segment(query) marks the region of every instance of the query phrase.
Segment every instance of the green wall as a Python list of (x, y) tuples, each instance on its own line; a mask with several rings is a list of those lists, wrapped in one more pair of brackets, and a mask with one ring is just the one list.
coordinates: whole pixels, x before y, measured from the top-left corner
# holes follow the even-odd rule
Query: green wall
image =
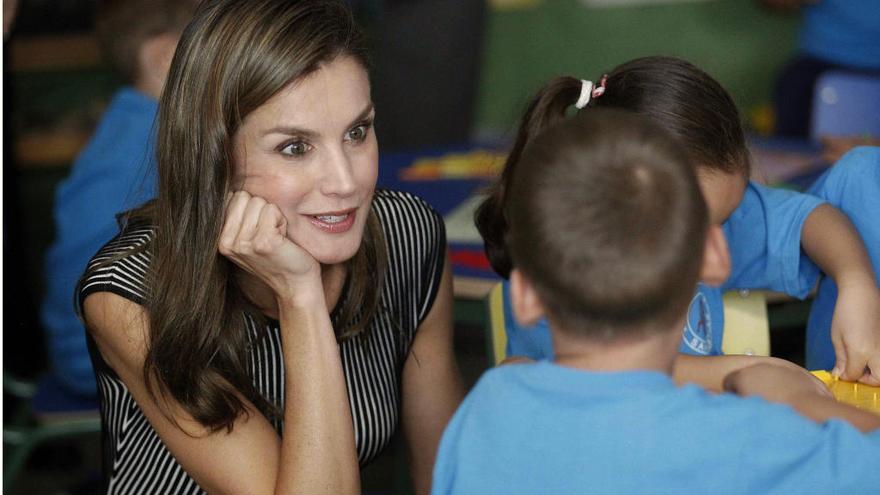
[(530, 95), (546, 80), (555, 75), (569, 75), (594, 80), (615, 65), (636, 57), (657, 54), (680, 56), (696, 64), (718, 79), (731, 93), (745, 115), (753, 107), (769, 102), (774, 74), (791, 54), (795, 46), (797, 17), (776, 15), (761, 9), (756, 0), (714, 0), (639, 7), (585, 8), (579, 0), (544, 0), (534, 7), (515, 10), (495, 10), (489, 15), (477, 107), (476, 133), (481, 137), (512, 133), (516, 119)]

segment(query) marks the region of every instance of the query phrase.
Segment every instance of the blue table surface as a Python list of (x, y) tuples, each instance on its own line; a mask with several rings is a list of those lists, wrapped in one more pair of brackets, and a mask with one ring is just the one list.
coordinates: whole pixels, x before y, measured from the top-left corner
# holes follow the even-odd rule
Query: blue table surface
[(380, 155), (379, 164), (379, 175), (377, 183), (377, 187), (399, 190), (411, 193), (423, 199), (442, 215), (446, 215), (465, 200), (480, 189), (489, 185), (492, 181), (485, 179), (441, 179), (419, 180), (403, 180), (399, 178), (400, 170), (412, 164), (416, 159), (428, 157), (437, 157), (452, 153), (462, 153), (477, 149), (472, 144), (446, 147), (431, 148), (409, 152), (397, 152)]

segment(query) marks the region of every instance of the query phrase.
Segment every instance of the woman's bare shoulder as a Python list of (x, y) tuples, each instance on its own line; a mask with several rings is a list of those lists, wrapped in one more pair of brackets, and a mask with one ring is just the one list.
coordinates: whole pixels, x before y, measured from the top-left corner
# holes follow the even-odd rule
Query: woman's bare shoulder
[(117, 361), (120, 357), (126, 361), (143, 362), (146, 348), (148, 329), (147, 313), (144, 307), (120, 295), (110, 292), (94, 292), (86, 297), (83, 303), (83, 314), (86, 326), (89, 332), (94, 339), (102, 355), (111, 367), (116, 368), (115, 364), (122, 364)]

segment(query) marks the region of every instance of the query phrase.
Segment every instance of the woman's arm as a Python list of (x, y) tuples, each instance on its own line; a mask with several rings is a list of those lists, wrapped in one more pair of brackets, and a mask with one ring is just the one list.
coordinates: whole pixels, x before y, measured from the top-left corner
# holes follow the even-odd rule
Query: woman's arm
[(281, 447), (280, 463), (282, 467), (275, 493), (360, 494), (359, 462), (357, 458), (353, 424), (339, 349), (322, 292), (316, 300), (279, 296), (279, 311), (285, 367), (285, 385), (284, 436)]
[(360, 492), (359, 469), (349, 399), (337, 343), (328, 312), (322, 276), (323, 269), (313, 257), (287, 237), (287, 221), (277, 206), (241, 190), (231, 195), (227, 206), (225, 223), (218, 242), (219, 252), (272, 290), (278, 310), (285, 370), (284, 434), (281, 446), (278, 478), (274, 489), (280, 493), (339, 494), (356, 494)]
[(417, 494), (426, 495), (430, 492), (433, 466), (439, 442), (445, 427), (464, 395), (464, 391), (453, 351), (453, 300), (451, 262), (447, 256), (442, 277), (436, 298), (430, 311), (419, 327), (410, 353), (404, 365), (402, 380), (402, 424), (409, 447), (411, 472)]
[(831, 335), (836, 355), (835, 371), (845, 379), (853, 381), (859, 380), (872, 385), (880, 385), (880, 294), (870, 260), (860, 236), (847, 217), (833, 206), (823, 204), (814, 209), (805, 222), (802, 233), (802, 245), (806, 254), (838, 285), (838, 297), (832, 321)]
[(147, 321), (143, 308), (115, 294), (101, 292), (90, 295), (85, 299), (83, 308), (88, 327), (105, 361), (119, 376), (156, 432), (187, 473), (197, 481), (201, 487), (212, 494), (237, 493), (273, 494), (279, 467), (280, 439), (271, 424), (247, 401), (241, 397), (250, 414), (237, 418), (230, 433), (225, 430), (212, 433), (191, 417), (178, 402), (167, 396), (153, 397), (147, 390), (142, 371), (146, 352)]
[(142, 371), (145, 354), (146, 317), (141, 307), (114, 294), (97, 292), (86, 299), (84, 309), (89, 326), (104, 359), (118, 374), (159, 436), (183, 468), (208, 492), (214, 494), (326, 493), (330, 494), (359, 493), (359, 473), (354, 443), (352, 424), (338, 352), (326, 311), (299, 311), (295, 309), (281, 311), (282, 331), (292, 318), (297, 318), (295, 344), (285, 334), (282, 338), (285, 356), (285, 435), (282, 441), (266, 418), (241, 396), (250, 413), (234, 421), (232, 431), (210, 432), (196, 421), (171, 397), (161, 395), (156, 399), (148, 393)]

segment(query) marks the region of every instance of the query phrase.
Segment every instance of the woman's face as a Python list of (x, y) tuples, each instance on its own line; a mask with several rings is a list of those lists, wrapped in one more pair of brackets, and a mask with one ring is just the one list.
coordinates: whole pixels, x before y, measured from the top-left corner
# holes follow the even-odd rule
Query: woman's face
[(246, 117), (233, 138), (235, 160), (233, 186), (276, 205), (287, 219), (287, 236), (323, 264), (341, 263), (352, 257), (359, 248), (377, 177), (377, 142), (372, 126), (374, 115), (367, 72), (353, 57), (342, 56), (322, 66), (315, 72), (292, 83)]

